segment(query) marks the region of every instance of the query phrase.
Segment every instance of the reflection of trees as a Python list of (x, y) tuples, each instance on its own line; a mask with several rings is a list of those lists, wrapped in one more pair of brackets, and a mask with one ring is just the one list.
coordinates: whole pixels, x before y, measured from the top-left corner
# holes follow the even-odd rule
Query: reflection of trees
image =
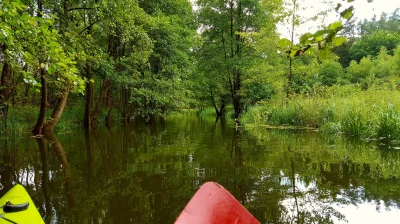
[[(331, 206), (333, 199), (327, 196), (327, 192), (322, 188), (316, 188), (316, 186), (304, 184), (298, 176), (296, 169), (296, 148), (290, 145), (288, 147), (290, 162), (290, 170), (287, 171), (291, 184), (291, 191), (287, 192), (287, 195), (285, 201), (287, 201), (287, 205), (282, 214), (280, 223), (334, 223), (332, 218), (334, 217), (339, 220), (343, 220), (346, 218)], [(294, 204), (290, 210), (290, 204)]]
[[(266, 131), (233, 129), (231, 124), (214, 123), (213, 119), (199, 124), (197, 118), (180, 118), (176, 121), (167, 121), (162, 125), (152, 124), (93, 130), (83, 133), (78, 131), (72, 135), (48, 136), (44, 139), (9, 141), (7, 151), (3, 150), (1, 155), (4, 159), (0, 165), (1, 181), (3, 185), (14, 181), (27, 183), (20, 178), (27, 178), (21, 172), (35, 171), (35, 185), (28, 188), (35, 201), (39, 201), (39, 207), (47, 222), (53, 218), (62, 223), (172, 223), (200, 185), (207, 181), (217, 181), (225, 187), (248, 208), (253, 215), (263, 223), (329, 223), (333, 216), (341, 216), (329, 207), (336, 204), (347, 204), (382, 201), (382, 206), (398, 206), (400, 187), (397, 180), (400, 176), (399, 165), (400, 152), (372, 150), (366, 150), (365, 146), (333, 138), (328, 141), (313, 133), (298, 133), (291, 131)], [(30, 146), (25, 141), (36, 143), (40, 148)], [(6, 174), (5, 164), (11, 164)]]
[(13, 184), (14, 177), (14, 173), (13, 171), (14, 169), (12, 161), (12, 156), (10, 152), (9, 145), (9, 140), (7, 137), (3, 137), (5, 138), (0, 139), (2, 144), (2, 159), (0, 163), (0, 170), (1, 184), (3, 188), (0, 192), (0, 195), (4, 195), (8, 190), (12, 188)]
[(61, 143), (55, 135), (51, 132), (46, 132), (45, 134), (45, 138), (51, 143), (50, 146), (54, 151), (57, 157), (62, 169), (64, 177), (64, 181), (65, 195), (66, 193), (68, 203), (70, 207), (73, 207), (77, 205), (77, 200), (75, 191), (74, 180), (73, 178), (71, 169), (67, 159), (65, 151)]
[(36, 140), (39, 150), (40, 154), (41, 168), (42, 173), (41, 180), (41, 188), (43, 193), (44, 207), (43, 212), (44, 210), (45, 223), (50, 223), (52, 216), (52, 209), (50, 201), (50, 196), (49, 181), (50, 179), (49, 174), (48, 153), (46, 148), (44, 139), (42, 138), (36, 138)]

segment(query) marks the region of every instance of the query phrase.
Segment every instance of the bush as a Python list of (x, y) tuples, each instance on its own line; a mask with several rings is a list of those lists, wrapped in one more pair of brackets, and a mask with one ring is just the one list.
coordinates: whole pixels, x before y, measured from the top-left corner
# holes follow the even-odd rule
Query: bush
[(323, 85), (331, 86), (337, 83), (339, 77), (343, 76), (344, 72), (342, 68), (341, 64), (335, 61), (329, 61), (324, 63), (323, 63), (320, 68), (319, 73), (321, 77), (321, 81)]
[(347, 69), (347, 77), (350, 81), (352, 83), (360, 83), (364, 82), (366, 78), (370, 75), (370, 72), (373, 66), (373, 62), (372, 61), (369, 57), (364, 57), (358, 64), (356, 61), (352, 61)]

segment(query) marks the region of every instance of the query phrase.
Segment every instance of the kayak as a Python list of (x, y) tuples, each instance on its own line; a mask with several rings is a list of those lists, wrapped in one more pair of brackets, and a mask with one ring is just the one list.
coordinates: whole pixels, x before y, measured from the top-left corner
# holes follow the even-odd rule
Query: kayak
[(181, 213), (174, 224), (237, 224), (241, 223), (248, 224), (259, 224), (260, 222), (238, 201), (224, 188), (216, 182), (207, 182), (200, 187)]
[(0, 224), (10, 224), (15, 223), (22, 224), (26, 223), (35, 224), (40, 224), (44, 223), (43, 219), (35, 206), (31, 198), (23, 186), (17, 184), (7, 192), (4, 196), (0, 198), (0, 204), (1, 208), (0, 213)]

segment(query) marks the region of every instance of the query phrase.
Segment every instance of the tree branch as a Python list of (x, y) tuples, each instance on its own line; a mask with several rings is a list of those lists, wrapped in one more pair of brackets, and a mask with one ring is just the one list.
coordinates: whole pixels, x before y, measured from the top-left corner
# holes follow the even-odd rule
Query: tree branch
[(95, 8), (81, 7), (77, 8), (73, 8), (65, 10), (68, 11), (66, 12), (77, 10), (88, 10), (97, 9)]
[(80, 31), (78, 35), (80, 35), (85, 31), (91, 28), (92, 26), (101, 21), (101, 19), (99, 19), (97, 20), (89, 25), (90, 26), (85, 27), (81, 32)]

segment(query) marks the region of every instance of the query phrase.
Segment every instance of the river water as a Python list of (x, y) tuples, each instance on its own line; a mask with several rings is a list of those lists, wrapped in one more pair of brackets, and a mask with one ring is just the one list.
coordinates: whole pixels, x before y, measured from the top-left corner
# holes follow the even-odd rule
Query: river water
[(34, 139), (27, 136), (1, 138), (2, 145), (0, 171), (1, 179), (0, 194), (2, 195), (16, 183), (24, 185), (47, 223), (172, 223), (198, 188), (207, 181), (216, 181), (228, 190), (262, 223), (347, 223), (400, 223), (400, 148), (390, 147), (374, 142), (366, 142), (335, 136), (324, 135), (312, 130), (283, 130), (260, 128), (246, 129), (234, 126), (232, 122), (224, 122), (192, 116), (174, 116), (164, 121), (146, 125), (142, 124), (106, 129), (99, 128), (90, 132), (81, 130), (59, 131), (42, 139)]

